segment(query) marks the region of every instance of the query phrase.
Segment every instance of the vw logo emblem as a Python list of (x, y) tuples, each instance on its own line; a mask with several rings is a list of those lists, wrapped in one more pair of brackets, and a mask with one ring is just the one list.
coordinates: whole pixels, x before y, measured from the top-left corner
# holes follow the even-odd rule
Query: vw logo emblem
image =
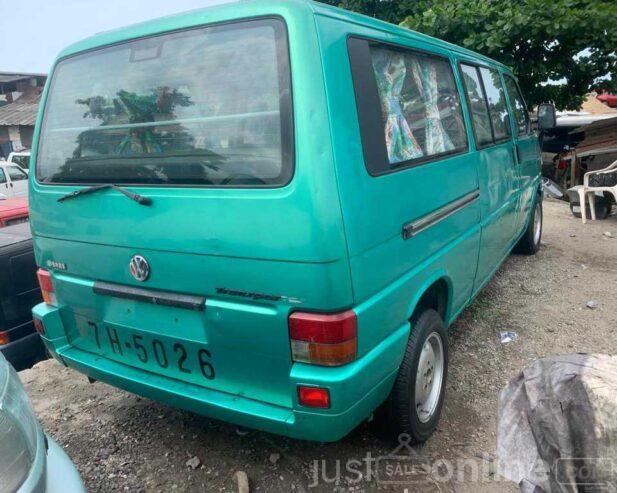
[(150, 273), (150, 267), (147, 261), (142, 255), (136, 255), (131, 258), (129, 265), (129, 269), (132, 276), (138, 281), (142, 282), (146, 281), (149, 277)]

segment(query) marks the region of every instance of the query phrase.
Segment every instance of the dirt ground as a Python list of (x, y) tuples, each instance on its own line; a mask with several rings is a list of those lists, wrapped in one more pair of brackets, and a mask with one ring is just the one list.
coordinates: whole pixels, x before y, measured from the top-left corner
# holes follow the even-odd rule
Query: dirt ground
[[(371, 424), (363, 424), (338, 444), (320, 444), (301, 442), (260, 432), (240, 430), (233, 426), (180, 411), (99, 383), (89, 384), (85, 377), (50, 360), (20, 373), (44, 430), (63, 445), (78, 467), (90, 492), (125, 491), (238, 491), (234, 476), (238, 470), (247, 473), (252, 491), (318, 492), (323, 491), (435, 491), (470, 492), (517, 491), (516, 487), (494, 474), (494, 451), (498, 394), (509, 379), (538, 357), (579, 352), (617, 354), (617, 216), (583, 226), (563, 202), (545, 201), (544, 245), (536, 257), (510, 256), (489, 285), (451, 328), (451, 360), (445, 409), (438, 433), (424, 446), (410, 449), (403, 444), (399, 447), (382, 439)], [(384, 482), (386, 462), (377, 458), (390, 455), (409, 457), (409, 463), (432, 466), (431, 474), (407, 475), (415, 481), (396, 485)], [(498, 338), (501, 331), (515, 331), (519, 337), (514, 343), (502, 344)], [(589, 299), (599, 302), (596, 310), (585, 307)]]

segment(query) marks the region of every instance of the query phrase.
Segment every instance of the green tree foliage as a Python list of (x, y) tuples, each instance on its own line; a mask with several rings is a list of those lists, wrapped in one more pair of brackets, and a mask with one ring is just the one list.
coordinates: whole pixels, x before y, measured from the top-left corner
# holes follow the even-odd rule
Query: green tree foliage
[(399, 24), (407, 17), (415, 13), (415, 8), (419, 0), (319, 0), (324, 3), (357, 12), (389, 22)]
[(393, 1), (343, 0), (338, 2), (329, 2), (393, 22), (465, 47), (500, 61), (513, 69), (530, 105), (551, 101), (560, 109), (578, 109), (591, 89), (617, 90), (617, 0), (423, 0), (397, 2)]

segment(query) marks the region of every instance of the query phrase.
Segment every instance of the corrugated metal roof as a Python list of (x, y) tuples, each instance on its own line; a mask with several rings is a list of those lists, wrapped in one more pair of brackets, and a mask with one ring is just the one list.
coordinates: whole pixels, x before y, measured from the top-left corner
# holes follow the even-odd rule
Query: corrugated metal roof
[(0, 83), (8, 83), (24, 79), (30, 79), (36, 77), (46, 77), (46, 74), (36, 73), (20, 73), (0, 72)]
[(25, 126), (34, 126), (36, 121), (38, 110), (38, 103), (24, 103), (17, 102), (9, 104), (0, 107), (0, 126), (20, 125)]

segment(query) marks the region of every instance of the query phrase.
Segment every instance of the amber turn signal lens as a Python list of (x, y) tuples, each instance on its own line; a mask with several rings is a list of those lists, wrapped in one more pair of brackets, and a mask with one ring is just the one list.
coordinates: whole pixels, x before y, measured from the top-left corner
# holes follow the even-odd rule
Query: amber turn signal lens
[(9, 343), (10, 342), (10, 338), (8, 332), (0, 332), (0, 345), (5, 345)]

